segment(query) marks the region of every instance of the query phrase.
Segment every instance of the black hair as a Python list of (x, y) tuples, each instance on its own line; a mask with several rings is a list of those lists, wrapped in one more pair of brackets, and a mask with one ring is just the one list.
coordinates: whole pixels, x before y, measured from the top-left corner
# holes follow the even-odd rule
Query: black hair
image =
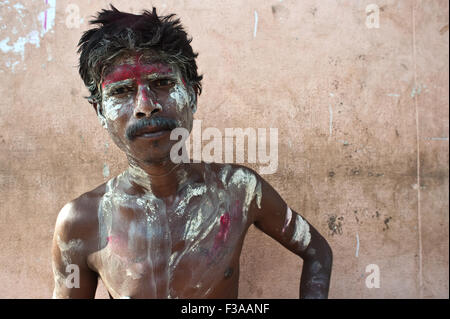
[(111, 4), (111, 10), (105, 9), (99, 12), (90, 23), (102, 25), (84, 32), (78, 44), (79, 62), (79, 73), (91, 95), (87, 98), (90, 103), (101, 103), (101, 91), (100, 86), (104, 70), (113, 63), (114, 58), (127, 51), (134, 51), (139, 52), (151, 49), (165, 62), (169, 64), (176, 64), (179, 68), (185, 81), (193, 88), (196, 94), (201, 94), (201, 85), (202, 75), (198, 75), (196, 61), (198, 53), (194, 53), (190, 44), (192, 40), (185, 31), (179, 20), (174, 18), (176, 14), (170, 14), (166, 16), (158, 16), (155, 7), (150, 11), (144, 10), (141, 15), (137, 15), (119, 11)]

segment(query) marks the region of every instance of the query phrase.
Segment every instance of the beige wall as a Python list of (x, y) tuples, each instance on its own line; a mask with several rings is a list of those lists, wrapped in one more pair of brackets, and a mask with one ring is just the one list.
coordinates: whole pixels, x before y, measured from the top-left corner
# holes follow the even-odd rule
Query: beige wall
[[(217, 127), (223, 132), (226, 127), (275, 127), (279, 133), (279, 164), (277, 173), (264, 176), (293, 208), (302, 214), (329, 240), (334, 252), (334, 264), (330, 298), (448, 298), (449, 201), (448, 94), (448, 1), (402, 0), (332, 1), (256, 0), (244, 1), (156, 0), (152, 2), (163, 13), (177, 13), (193, 38), (193, 48), (200, 53), (197, 64), (204, 75), (204, 89), (195, 118), (203, 120), (202, 127)], [(91, 107), (83, 98), (87, 93), (77, 73), (76, 45), (91, 16), (110, 1), (84, 1), (57, 0), (55, 9), (44, 0), (0, 0), (0, 268), (0, 298), (49, 298), (53, 289), (50, 254), (51, 242), (56, 215), (64, 203), (105, 181), (108, 167), (111, 176), (124, 169), (127, 163), (99, 124)], [(301, 261), (270, 238), (252, 228), (247, 237), (241, 259), (240, 298), (297, 298)], [(381, 287), (369, 289), (365, 285), (368, 264), (379, 265)], [(379, 29), (366, 26), (366, 6), (373, 3), (379, 6)], [(148, 1), (112, 1), (119, 9), (139, 12)], [(79, 8), (79, 17), (74, 19), (74, 8)], [(97, 296), (106, 297), (101, 288)]]

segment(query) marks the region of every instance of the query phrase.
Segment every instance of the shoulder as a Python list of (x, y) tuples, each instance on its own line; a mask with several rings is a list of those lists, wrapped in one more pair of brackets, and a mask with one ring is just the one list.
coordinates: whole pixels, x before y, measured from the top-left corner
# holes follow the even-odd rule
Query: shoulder
[(224, 184), (235, 183), (239, 181), (247, 183), (257, 183), (262, 180), (258, 173), (252, 169), (248, 167), (242, 165), (236, 164), (232, 164), (224, 163), (226, 164), (218, 163), (212, 163), (208, 164), (203, 162), (206, 168), (205, 170), (209, 170), (215, 173), (219, 179), (221, 179)]
[(286, 209), (286, 203), (280, 195), (269, 182), (263, 178), (254, 170), (245, 166), (237, 164), (214, 164), (218, 166), (218, 170), (222, 172), (228, 172), (222, 174), (222, 180), (226, 186), (234, 185), (238, 191), (245, 195), (245, 203), (249, 210), (249, 214), (254, 217), (271, 214), (274, 212), (284, 212)]
[(73, 240), (86, 240), (96, 236), (94, 236), (98, 228), (98, 217), (97, 213), (100, 200), (105, 193), (106, 183), (104, 183), (96, 188), (79, 196), (75, 199), (65, 204), (59, 212), (56, 220), (55, 231), (55, 240), (66, 242)]
[(237, 164), (224, 164), (212, 163), (205, 165), (210, 165), (211, 170), (215, 172), (219, 183), (223, 185), (223, 188), (241, 198), (243, 203), (243, 207), (246, 211), (250, 208), (260, 208), (261, 204), (262, 190), (262, 180), (258, 173), (256, 173), (253, 169)]
[[(57, 216), (52, 245), (52, 265), (55, 282), (54, 296), (60, 297), (79, 296), (84, 295), (93, 297), (97, 280), (95, 273), (95, 268), (91, 267), (89, 260), (89, 256), (93, 253), (98, 250), (98, 221), (97, 212), (98, 204), (105, 191), (104, 183), (95, 189), (84, 194), (64, 205)], [(77, 270), (81, 275), (79, 278), (81, 281), (82, 289), (70, 289), (75, 286), (68, 286), (67, 281), (69, 274)]]

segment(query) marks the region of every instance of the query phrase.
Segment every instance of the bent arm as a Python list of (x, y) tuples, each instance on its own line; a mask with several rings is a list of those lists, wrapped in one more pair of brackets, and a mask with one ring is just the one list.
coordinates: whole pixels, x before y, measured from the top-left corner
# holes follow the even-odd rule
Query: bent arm
[(254, 225), (259, 229), (277, 241), (289, 250), (303, 259), (303, 265), (300, 286), (300, 298), (327, 298), (330, 284), (332, 265), (332, 251), (328, 243), (310, 223), (296, 212), (289, 208), (288, 206), (278, 193), (263, 179), (259, 177), (262, 188), (262, 193), (261, 208), (258, 208), (254, 202), (251, 206), (252, 214), (254, 213)]

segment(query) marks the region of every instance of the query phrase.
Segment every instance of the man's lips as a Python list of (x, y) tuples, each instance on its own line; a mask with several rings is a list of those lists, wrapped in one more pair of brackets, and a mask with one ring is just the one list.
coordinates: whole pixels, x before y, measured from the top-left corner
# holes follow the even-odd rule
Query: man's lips
[(163, 126), (148, 126), (150, 127), (145, 127), (136, 132), (135, 136), (138, 137), (148, 138), (161, 136), (171, 131), (172, 130), (168, 128)]

